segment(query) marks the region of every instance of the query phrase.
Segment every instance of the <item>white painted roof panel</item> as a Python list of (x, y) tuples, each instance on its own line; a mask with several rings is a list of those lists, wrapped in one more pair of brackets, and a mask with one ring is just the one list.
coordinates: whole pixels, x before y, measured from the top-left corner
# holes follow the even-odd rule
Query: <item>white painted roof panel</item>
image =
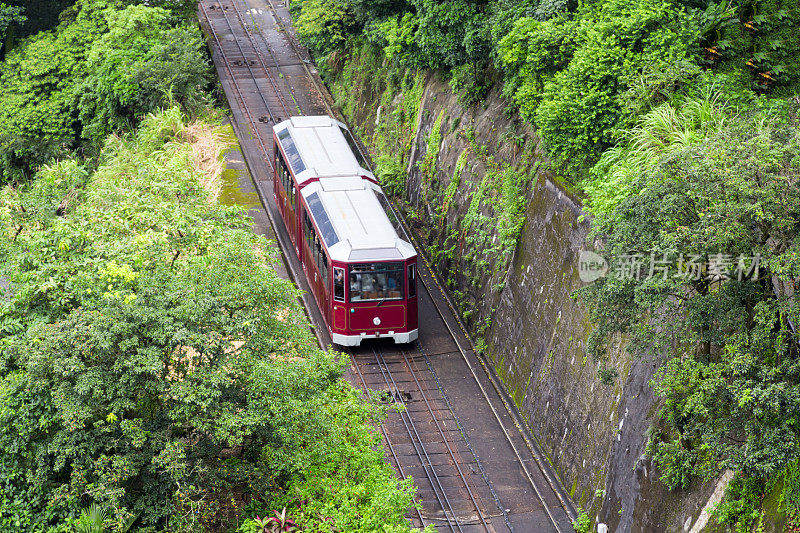
[[(374, 179), (374, 175), (360, 158), (360, 154), (355, 154), (346, 136), (350, 134), (345, 125), (329, 116), (296, 116), (278, 124), (273, 128), (279, 138), (301, 188), (316, 178), (344, 176), (366, 176)], [(285, 139), (285, 131), (291, 136), (291, 141), (302, 160), (302, 164), (294, 165)]]
[(362, 179), (357, 181), (350, 178), (331, 178), (307, 185), (302, 191), (304, 198), (312, 197), (315, 203), (318, 199), (324, 209), (325, 215), (313, 217), (318, 228), (328, 224), (325, 220), (317, 220), (326, 217), (335, 232), (337, 239), (333, 239), (333, 243), (326, 242), (332, 259), (340, 261), (372, 261), (410, 258), (416, 255), (412, 245), (399, 237), (383, 209), (377, 195), (382, 193), (377, 185)]

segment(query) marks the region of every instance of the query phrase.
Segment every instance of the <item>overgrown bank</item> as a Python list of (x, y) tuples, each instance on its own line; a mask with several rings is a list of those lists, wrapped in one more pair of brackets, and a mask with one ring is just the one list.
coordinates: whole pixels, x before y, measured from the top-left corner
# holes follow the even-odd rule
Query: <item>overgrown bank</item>
[(292, 285), (274, 274), (274, 246), (253, 234), (240, 209), (219, 206), (201, 182), (213, 189), (221, 169), (204, 176), (196, 164), (216, 154), (195, 152), (201, 136), (215, 135), (209, 126), (188, 123), (177, 109), (147, 118), (138, 132), (108, 139), (99, 169), (91, 173), (76, 159), (44, 168), (29, 186), (4, 189), (2, 196), (2, 271), (11, 285), (1, 307), (3, 379), (0, 400), (3, 494), (0, 516), (5, 530), (72, 531), (82, 509), (93, 503), (107, 510), (106, 526), (122, 532), (129, 523), (143, 531), (225, 530), (250, 517), (286, 507), (295, 523), (312, 530), (326, 524), (352, 531), (372, 531), (391, 524), (400, 530), (414, 491), (410, 483), (400, 483), (383, 459), (374, 425), (381, 412), (363, 403), (359, 394), (341, 379), (341, 362), (315, 347)]
[[(338, 105), (360, 128), (375, 156), (383, 182), (397, 196), (480, 343), (492, 353), (491, 339), (510, 334), (495, 327), (499, 307), (502, 325), (549, 324), (531, 333), (548, 337), (498, 354), (494, 360), (521, 409), (546, 417), (544, 432), (559, 455), (573, 438), (605, 451), (605, 463), (588, 474), (587, 457), (575, 451), (578, 495), (613, 526), (632, 527), (638, 495), (614, 493), (628, 478), (650, 478), (649, 459), (674, 500), (730, 467), (737, 475), (710, 523), (745, 529), (761, 522), (777, 524), (796, 514), (790, 491), (797, 459), (795, 416), (798, 306), (793, 294), (800, 272), (796, 258), (798, 163), (797, 128), (798, 48), (790, 36), (800, 21), (797, 7), (783, 2), (619, 2), (597, 3), (422, 1), (382, 3), (306, 0), (296, 3), (298, 32), (317, 53)], [(580, 195), (593, 223), (589, 244), (608, 259), (610, 275), (578, 293), (581, 306), (563, 304), (562, 295), (577, 288), (575, 228), (583, 221), (527, 203), (555, 200), (560, 193), (537, 195), (544, 181), (543, 169), (564, 177)], [(543, 231), (540, 252), (562, 262), (545, 280), (529, 270), (541, 257), (525, 255), (532, 263), (519, 264), (526, 226)], [(577, 389), (563, 386), (566, 376), (581, 375), (577, 382), (594, 397), (556, 424), (547, 412), (552, 400), (563, 408)], [(517, 225), (523, 213), (554, 217), (545, 224), (533, 219)], [(640, 407), (620, 398), (629, 392), (651, 403)], [(327, 11), (326, 25), (313, 24), (322, 5)], [(552, 374), (559, 364), (565, 373), (555, 389)], [(534, 286), (508, 291), (508, 280)], [(588, 365), (595, 379), (587, 381), (581, 366)], [(556, 238), (568, 239), (565, 253)]]
[(199, 34), (185, 11), (186, 2), (163, 2), (165, 8), (111, 0), (80, 0), (64, 12), (58, 28), (19, 41), (0, 68), (5, 84), (0, 92), (0, 118), (7, 126), (0, 155), (9, 158), (0, 195), (0, 527), (4, 531), (259, 531), (296, 526), (308, 531), (409, 531), (404, 515), (413, 502), (414, 485), (399, 481), (384, 460), (376, 425), (385, 413), (342, 380), (343, 361), (318, 349), (298, 302), (297, 289), (274, 273), (275, 245), (252, 233), (252, 223), (239, 207), (225, 207), (217, 203), (227, 134), (219, 128), (224, 115), (207, 104), (214, 96), (206, 91), (210, 72)]

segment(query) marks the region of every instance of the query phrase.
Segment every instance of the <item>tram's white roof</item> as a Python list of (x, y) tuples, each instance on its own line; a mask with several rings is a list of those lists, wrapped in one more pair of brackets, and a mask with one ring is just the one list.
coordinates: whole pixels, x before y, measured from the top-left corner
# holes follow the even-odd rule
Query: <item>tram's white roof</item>
[(353, 177), (327, 179), (315, 182), (302, 189), (302, 193), (325, 242), (332, 260), (351, 262), (363, 262), (387, 260), (402, 260), (415, 256), (416, 252), (411, 244), (399, 237), (382, 206), (378, 196), (383, 194), (378, 186), (366, 180)]
[(354, 143), (351, 134), (344, 124), (328, 116), (295, 116), (274, 126), (274, 130), (301, 189), (314, 178), (344, 176), (365, 176), (375, 179)]

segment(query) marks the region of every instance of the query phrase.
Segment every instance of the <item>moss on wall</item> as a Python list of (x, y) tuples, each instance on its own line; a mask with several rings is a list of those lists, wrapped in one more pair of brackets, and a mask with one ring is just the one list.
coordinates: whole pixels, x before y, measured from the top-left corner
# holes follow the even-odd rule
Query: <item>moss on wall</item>
[(656, 410), (649, 382), (658, 360), (633, 360), (624, 353), (621, 338), (609, 361), (621, 374), (607, 384), (600, 383), (597, 364), (586, 357), (585, 340), (591, 327), (585, 311), (570, 295), (578, 287), (577, 258), (588, 230), (578, 199), (549, 175), (535, 132), (506, 112), (507, 106), (495, 88), (481, 106), (464, 108), (446, 82), (434, 73), (398, 70), (377, 51), (364, 45), (346, 54), (333, 54), (322, 70), (337, 102), (370, 150), (383, 186), (395, 199), (441, 279), (445, 281), (478, 347), (499, 375), (576, 504), (588, 510), (592, 520), (606, 522), (615, 531), (679, 530), (698, 516), (714, 483), (685, 493), (667, 493), (643, 453), (646, 433)]

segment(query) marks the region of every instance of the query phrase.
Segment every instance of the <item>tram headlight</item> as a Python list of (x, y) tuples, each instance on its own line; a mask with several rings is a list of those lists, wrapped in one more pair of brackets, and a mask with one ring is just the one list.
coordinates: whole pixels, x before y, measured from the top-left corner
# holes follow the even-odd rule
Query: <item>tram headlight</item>
[(373, 323), (375, 326), (379, 326), (381, 323), (381, 321), (379, 317), (374, 317), (373, 322)]

